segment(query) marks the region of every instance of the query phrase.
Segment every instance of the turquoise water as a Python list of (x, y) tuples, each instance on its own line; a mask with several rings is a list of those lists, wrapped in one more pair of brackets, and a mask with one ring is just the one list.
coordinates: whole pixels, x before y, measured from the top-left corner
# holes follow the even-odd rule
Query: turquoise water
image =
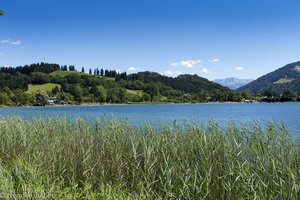
[(285, 123), (292, 137), (296, 137), (300, 136), (300, 103), (255, 103), (251, 104), (241, 103), (234, 103), (230, 104), (170, 104), (148, 105), (116, 105), (94, 106), (66, 106), (32, 107), (0, 108), (0, 116), (19, 116), (26, 119), (38, 117), (68, 117), (75, 118), (80, 117), (89, 120), (93, 120), (104, 115), (107, 118), (118, 118), (127, 119), (129, 123), (136, 125), (144, 124), (145, 123), (160, 124), (164, 122), (171, 122), (174, 120), (179, 123), (183, 123), (191, 121), (205, 124), (211, 119), (223, 124), (230, 122), (243, 123), (258, 122), (262, 124), (265, 124), (270, 121), (278, 123)]

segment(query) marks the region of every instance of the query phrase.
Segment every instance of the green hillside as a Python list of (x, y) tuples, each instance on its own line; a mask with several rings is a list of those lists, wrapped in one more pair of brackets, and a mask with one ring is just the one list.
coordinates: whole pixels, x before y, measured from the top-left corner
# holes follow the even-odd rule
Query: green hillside
[(49, 74), (52, 76), (58, 77), (61, 78), (65, 78), (67, 76), (77, 75), (82, 76), (80, 75), (96, 76), (100, 78), (102, 78), (106, 80), (115, 81), (115, 77), (107, 77), (103, 76), (93, 75), (88, 74), (76, 71), (64, 71), (58, 70), (60, 71), (55, 71)]
[[(197, 75), (191, 75), (187, 74), (176, 77), (168, 77), (155, 72), (141, 72), (127, 75), (127, 72), (120, 73), (115, 70), (101, 69), (95, 68), (93, 75), (91, 69), (86, 73), (76, 71), (75, 66), (62, 66), (58, 64), (46, 63), (36, 63), (34, 64), (16, 67), (0, 67), (0, 98), (2, 94), (3, 105), (10, 105), (14, 104), (19, 105), (21, 100), (24, 104), (32, 102), (36, 96), (27, 94), (35, 94), (36, 91), (41, 90), (46, 91), (48, 96), (55, 97), (60, 100), (78, 104), (86, 102), (113, 103), (137, 103), (141, 102), (162, 103), (192, 103), (222, 101), (240, 101), (245, 98), (240, 93), (232, 91), (228, 88), (222, 86)], [(53, 90), (56, 86), (60, 89)], [(83, 68), (82, 71), (88, 71)]]
[(28, 90), (26, 92), (31, 94), (37, 92), (35, 91), (41, 90), (47, 92), (51, 92), (54, 87), (55, 89), (56, 85), (60, 90), (61, 86), (62, 85), (57, 84), (49, 83), (45, 84), (28, 84)]
[(80, 72), (74, 71), (55, 71), (51, 73), (50, 74), (50, 75), (55, 76), (62, 78), (63, 78), (69, 75), (80, 74), (78, 75), (83, 74), (85, 74)]
[(174, 78), (161, 75), (159, 73), (146, 71), (147, 72), (140, 72), (136, 74), (132, 74), (128, 76), (128, 79), (137, 81), (137, 80), (145, 82), (156, 82), (164, 84), (164, 85), (172, 88), (178, 90), (182, 91), (186, 93), (201, 92), (199, 91), (211, 92), (214, 90), (226, 91), (230, 91), (230, 89), (221, 85), (208, 80), (208, 79), (195, 75), (184, 74)]
[(134, 90), (126, 89), (126, 91), (130, 94), (141, 96), (144, 94), (143, 90)]
[(238, 91), (242, 91), (259, 92), (266, 90), (273, 91), (278, 93), (282, 93), (285, 89), (291, 89), (291, 90), (296, 92), (300, 92), (300, 61), (298, 62), (292, 63), (285, 66), (265, 75), (250, 83), (238, 89)]

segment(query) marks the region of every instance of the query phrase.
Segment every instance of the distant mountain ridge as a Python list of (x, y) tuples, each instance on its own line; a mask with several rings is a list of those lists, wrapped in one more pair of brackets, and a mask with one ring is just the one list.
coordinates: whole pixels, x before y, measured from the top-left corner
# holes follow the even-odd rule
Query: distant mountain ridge
[(287, 88), (288, 88), (296, 92), (300, 92), (300, 61), (292, 63), (291, 63), (284, 66), (272, 72), (260, 77), (256, 80), (246, 85), (239, 88), (238, 87), (238, 91), (242, 91), (259, 92), (266, 90), (270, 90), (276, 92), (281, 93)]
[(235, 77), (228, 77), (230, 78), (220, 79), (216, 79), (212, 81), (221, 85), (229, 88), (233, 90), (235, 90), (253, 81), (253, 79), (239, 79)]

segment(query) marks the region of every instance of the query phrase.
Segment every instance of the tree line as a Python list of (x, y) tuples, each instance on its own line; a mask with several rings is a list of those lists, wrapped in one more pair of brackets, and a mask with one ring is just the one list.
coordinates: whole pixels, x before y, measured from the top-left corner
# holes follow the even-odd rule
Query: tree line
[[(45, 104), (45, 100), (49, 97), (53, 97), (62, 102), (80, 104), (85, 102), (104, 103), (152, 102), (192, 103), (209, 102), (225, 102), (230, 101), (239, 102), (247, 99), (267, 101), (267, 98), (277, 101), (281, 101), (300, 100), (299, 95), (290, 90), (278, 95), (281, 99), (274, 99), (275, 95), (267, 92), (267, 91), (255, 94), (247, 92), (237, 92), (201, 77), (194, 75), (181, 75), (175, 78), (164, 76), (154, 72), (141, 72), (129, 75), (125, 72), (120, 73), (114, 70), (94, 68), (94, 72), (91, 68), (86, 72), (84, 66), (79, 73), (74, 65), (61, 65), (49, 63), (38, 63), (34, 64), (16, 67), (0, 67), (0, 105), (29, 105), (36, 101), (40, 101), (42, 95), (44, 100), (40, 104)], [(32, 94), (28, 92), (28, 88), (29, 84), (38, 85), (46, 84), (49, 83), (57, 85), (48, 91), (40, 91)]]

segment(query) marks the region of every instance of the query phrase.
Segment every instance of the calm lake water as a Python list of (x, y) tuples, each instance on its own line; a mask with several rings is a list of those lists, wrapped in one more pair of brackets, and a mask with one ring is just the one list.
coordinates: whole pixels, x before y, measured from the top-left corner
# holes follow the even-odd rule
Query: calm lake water
[(6, 108), (0, 108), (0, 116), (18, 116), (27, 119), (39, 117), (45, 118), (48, 117), (68, 117), (75, 118), (80, 117), (89, 120), (93, 120), (104, 115), (107, 118), (118, 118), (127, 119), (129, 123), (136, 125), (147, 123), (158, 125), (164, 122), (171, 122), (174, 120), (179, 123), (183, 123), (191, 121), (205, 124), (211, 119), (212, 119), (222, 124), (230, 122), (243, 123), (250, 123), (254, 121), (263, 124), (265, 124), (270, 121), (278, 123), (285, 123), (292, 137), (295, 138), (300, 136), (300, 103), (255, 103), (251, 104), (241, 103), (233, 103), (231, 104), (170, 104), (148, 105), (117, 105), (95, 106), (63, 106), (41, 107), (28, 107)]

